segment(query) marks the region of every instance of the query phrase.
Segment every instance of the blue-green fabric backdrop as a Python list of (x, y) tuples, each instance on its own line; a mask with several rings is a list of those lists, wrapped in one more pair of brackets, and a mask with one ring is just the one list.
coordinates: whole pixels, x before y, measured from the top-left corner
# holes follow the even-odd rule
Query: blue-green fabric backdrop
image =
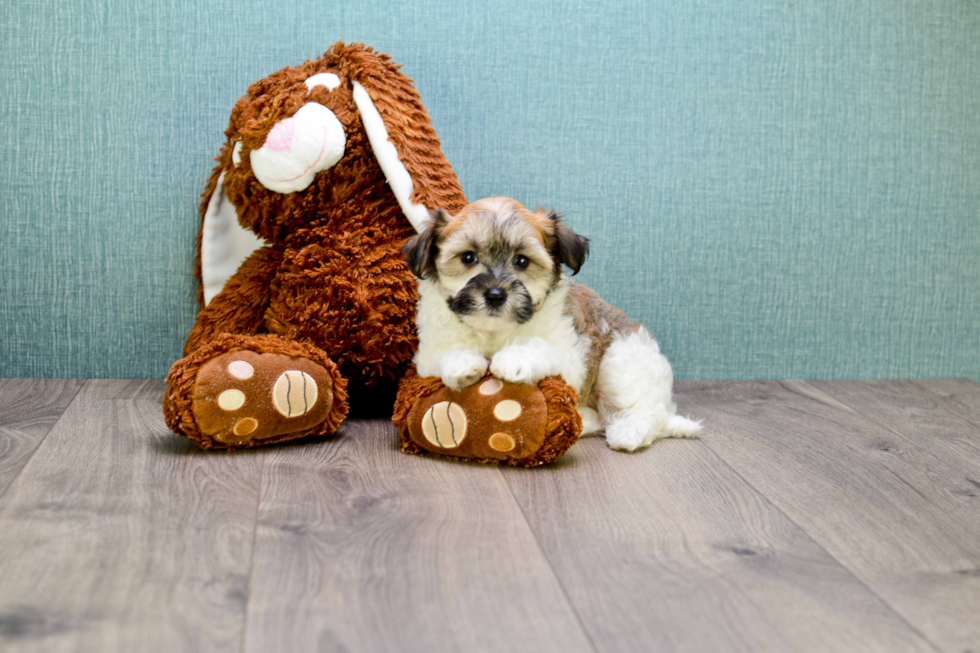
[(191, 273), (197, 202), (234, 102), (252, 80), (317, 55), (338, 39), (366, 42), (392, 54), (413, 77), (469, 198), (501, 194), (558, 209), (593, 242), (593, 257), (579, 276), (652, 330), (682, 378), (980, 376), (980, 5), (971, 1), (852, 0), (837, 2), (702, 0), (442, 2), (176, 0), (149, 4), (115, 0), (11, 0), (0, 9), (3, 68), (0, 93), (0, 376), (161, 377), (178, 356), (195, 312)]

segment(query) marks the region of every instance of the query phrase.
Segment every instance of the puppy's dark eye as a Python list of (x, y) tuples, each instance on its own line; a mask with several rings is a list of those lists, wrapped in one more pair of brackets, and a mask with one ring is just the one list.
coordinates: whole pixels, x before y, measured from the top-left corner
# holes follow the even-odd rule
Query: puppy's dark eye
[(465, 265), (473, 265), (476, 261), (476, 253), (469, 251), (464, 253), (460, 256), (461, 262)]
[(526, 256), (522, 255), (517, 255), (514, 260), (515, 267), (522, 269), (526, 269), (530, 262)]

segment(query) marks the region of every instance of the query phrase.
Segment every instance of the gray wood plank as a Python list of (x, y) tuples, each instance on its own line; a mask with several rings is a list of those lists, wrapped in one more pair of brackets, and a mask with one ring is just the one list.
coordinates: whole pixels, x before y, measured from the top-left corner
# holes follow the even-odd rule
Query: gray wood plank
[(633, 455), (611, 451), (601, 439), (593, 438), (580, 442), (551, 470), (505, 470), (505, 476), (599, 651), (919, 651), (934, 650), (918, 633), (728, 467), (699, 440), (666, 440)]
[(946, 651), (965, 651), (980, 642), (980, 499), (960, 494), (961, 471), (927, 450), (866, 417), (816, 387), (803, 382), (718, 382), (680, 383), (678, 395), (693, 413), (707, 418), (703, 441), (752, 485), (925, 636)]
[(975, 408), (980, 408), (980, 384), (967, 378), (925, 378), (912, 380), (913, 382), (930, 391), (945, 397), (966, 397), (965, 401)]
[(960, 485), (954, 492), (963, 493), (968, 497), (980, 492), (980, 426), (967, 420), (952, 406), (953, 400), (926, 390), (918, 382), (907, 380), (871, 381), (812, 381), (807, 383), (826, 393), (872, 421), (892, 430), (906, 441), (928, 452), (959, 472)]
[(168, 431), (161, 416), (162, 381), (89, 381), (11, 486), (0, 509), (0, 649), (7, 651), (193, 651), (240, 650), (262, 454), (208, 455)]
[(83, 385), (83, 381), (74, 379), (0, 379), (0, 497), (19, 472)]
[(921, 379), (910, 382), (929, 393), (942, 397), (942, 408), (968, 421), (975, 426), (980, 427), (980, 384), (967, 379)]
[(337, 438), (283, 448), (270, 455), (265, 466), (249, 603), (246, 650), (262, 653), (318, 650), (363, 651), (589, 651), (593, 649), (503, 479), (500, 469), (403, 454), (397, 447), (397, 435), (387, 420), (346, 422)]

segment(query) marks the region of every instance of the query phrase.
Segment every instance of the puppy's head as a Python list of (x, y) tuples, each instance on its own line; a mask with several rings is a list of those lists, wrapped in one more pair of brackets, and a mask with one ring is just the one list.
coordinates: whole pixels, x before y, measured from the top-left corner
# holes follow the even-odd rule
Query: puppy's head
[(588, 257), (588, 239), (573, 233), (556, 213), (529, 210), (516, 201), (508, 198), (489, 198), (469, 204), (454, 217), (438, 209), (426, 228), (406, 243), (405, 251), (410, 268), (419, 278), (434, 284), (444, 296), (451, 311), (472, 327), (490, 330), (510, 324), (521, 324), (531, 319), (562, 277), (561, 266), (566, 265), (576, 274)]

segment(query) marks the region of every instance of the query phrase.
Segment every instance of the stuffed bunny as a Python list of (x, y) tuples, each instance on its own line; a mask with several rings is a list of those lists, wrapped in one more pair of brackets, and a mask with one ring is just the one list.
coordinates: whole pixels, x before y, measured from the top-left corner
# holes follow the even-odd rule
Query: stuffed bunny
[[(348, 391), (367, 397), (408, 377), (417, 343), (414, 324), (417, 284), (401, 253), (402, 245), (428, 222), (431, 210), (459, 211), (467, 202), (412, 83), (388, 57), (359, 44), (337, 43), (318, 59), (283, 69), (251, 85), (232, 110), (225, 140), (203, 196), (196, 268), (201, 309), (184, 346), (184, 357), (172, 366), (163, 408), (169, 428), (207, 448), (240, 448), (335, 432), (348, 412)], [(540, 404), (544, 401), (535, 385), (513, 390)], [(417, 403), (405, 385), (398, 402), (406, 410)], [(575, 393), (560, 380), (562, 401)]]

